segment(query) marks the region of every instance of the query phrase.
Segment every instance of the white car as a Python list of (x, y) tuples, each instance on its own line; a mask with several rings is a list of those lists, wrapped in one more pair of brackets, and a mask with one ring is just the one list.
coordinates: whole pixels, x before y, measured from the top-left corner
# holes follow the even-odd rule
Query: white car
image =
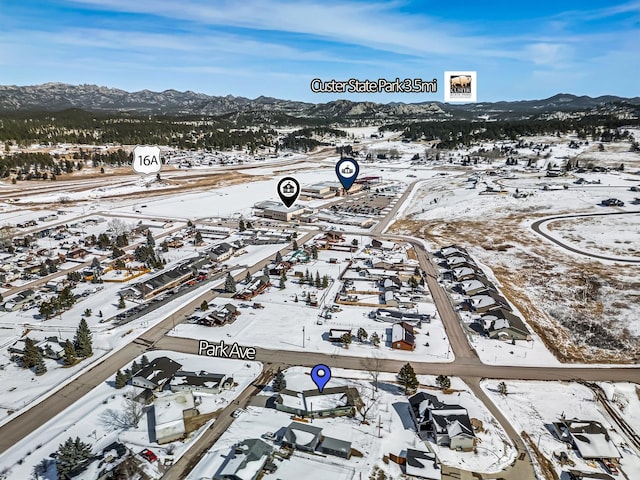
[(233, 411), (231, 415), (233, 418), (237, 418), (238, 417), (243, 413), (243, 409), (239, 408)]

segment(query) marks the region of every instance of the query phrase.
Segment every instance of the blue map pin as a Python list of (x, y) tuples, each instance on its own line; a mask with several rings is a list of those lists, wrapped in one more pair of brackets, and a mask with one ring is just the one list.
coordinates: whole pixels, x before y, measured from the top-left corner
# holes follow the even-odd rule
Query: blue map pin
[(311, 372), (311, 376), (313, 381), (316, 385), (321, 394), (326, 385), (329, 381), (331, 377), (331, 371), (329, 367), (323, 364), (318, 364), (312, 368)]
[(357, 178), (359, 171), (359, 166), (357, 162), (352, 158), (345, 157), (339, 160), (336, 165), (336, 174), (343, 187), (348, 191), (354, 183)]

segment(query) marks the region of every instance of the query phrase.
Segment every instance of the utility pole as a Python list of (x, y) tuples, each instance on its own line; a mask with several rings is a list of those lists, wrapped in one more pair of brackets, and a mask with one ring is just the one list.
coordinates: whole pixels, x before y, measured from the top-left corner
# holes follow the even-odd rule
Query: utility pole
[(381, 421), (381, 417), (379, 414), (378, 425), (378, 438), (381, 438), (381, 426), (382, 428)]
[(305, 328), (303, 325), (302, 330), (302, 346), (304, 349), (305, 345)]

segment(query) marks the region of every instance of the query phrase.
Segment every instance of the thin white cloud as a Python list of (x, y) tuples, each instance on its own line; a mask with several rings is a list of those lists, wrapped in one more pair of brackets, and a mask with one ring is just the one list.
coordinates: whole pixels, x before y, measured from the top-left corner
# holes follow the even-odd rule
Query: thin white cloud
[(301, 34), (336, 42), (352, 44), (389, 52), (422, 55), (434, 54), (451, 55), (464, 51), (473, 50), (481, 55), (492, 56), (516, 56), (515, 52), (509, 51), (487, 37), (471, 33), (467, 27), (434, 19), (423, 15), (410, 15), (394, 11), (395, 4), (343, 2), (339, 4), (307, 2), (251, 0), (240, 2), (218, 2), (214, 3), (191, 0), (178, 3), (172, 0), (139, 0), (135, 2), (124, 0), (71, 0), (69, 2), (92, 6), (96, 9), (149, 14), (179, 20), (188, 20), (199, 24)]

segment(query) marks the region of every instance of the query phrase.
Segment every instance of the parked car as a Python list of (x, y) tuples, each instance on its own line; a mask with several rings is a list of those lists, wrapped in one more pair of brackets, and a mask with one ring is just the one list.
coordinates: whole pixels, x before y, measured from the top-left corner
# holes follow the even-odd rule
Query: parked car
[(140, 453), (141, 456), (151, 463), (155, 462), (158, 458), (156, 454), (150, 450), (145, 448)]
[(604, 464), (606, 468), (609, 472), (610, 473), (614, 475), (618, 475), (620, 473), (619, 472), (615, 464), (610, 461), (605, 460), (604, 463)]
[(264, 434), (263, 433), (262, 438), (265, 439), (270, 440), (274, 440), (276, 439), (276, 435), (272, 432), (268, 432)]
[(611, 206), (620, 207), (624, 206), (624, 202), (615, 198), (611, 198), (609, 199), (603, 200), (600, 205), (607, 206)]
[(237, 418), (238, 417), (243, 413), (243, 409), (239, 408), (233, 411), (231, 415), (233, 418)]

